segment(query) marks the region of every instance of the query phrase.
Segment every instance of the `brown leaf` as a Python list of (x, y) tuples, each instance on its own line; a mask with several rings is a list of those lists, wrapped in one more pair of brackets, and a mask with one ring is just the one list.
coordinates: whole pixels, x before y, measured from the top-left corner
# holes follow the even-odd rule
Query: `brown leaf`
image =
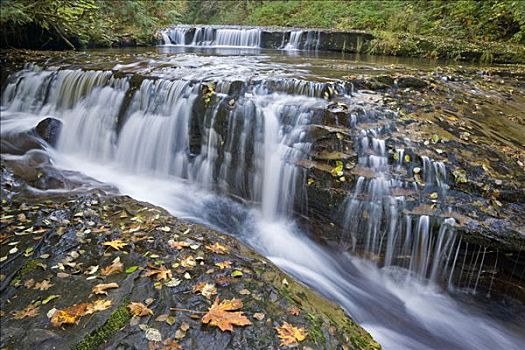
[(155, 277), (157, 281), (167, 280), (171, 280), (172, 278), (172, 274), (171, 270), (166, 268), (165, 266), (161, 266), (160, 268), (156, 268), (151, 266), (149, 266), (149, 270), (146, 271), (144, 275), (147, 277), (151, 277), (153, 276)]
[(205, 246), (206, 248), (214, 253), (219, 254), (224, 254), (228, 253), (229, 250), (228, 247), (224, 246), (217, 242), (212, 245), (207, 245)]
[(50, 280), (44, 280), (40, 282), (38, 282), (34, 285), (34, 289), (39, 289), (37, 290), (45, 291), (49, 289), (49, 288), (53, 286), (54, 285), (50, 283)]
[(123, 272), (123, 265), (120, 261), (120, 257), (118, 257), (113, 260), (111, 265), (104, 267), (101, 271), (101, 275), (104, 276), (108, 276), (116, 273)]
[(99, 284), (94, 287), (93, 286), (92, 293), (94, 294), (98, 294), (96, 295), (102, 294), (107, 295), (107, 289), (118, 288), (119, 286), (117, 283), (113, 282), (114, 283), (103, 284)]
[(13, 318), (18, 320), (19, 319), (24, 319), (30, 317), (35, 317), (39, 315), (39, 306), (35, 306), (34, 304), (29, 304), (24, 309), (19, 311), (13, 312)]
[(186, 242), (182, 241), (169, 241), (169, 246), (172, 248), (180, 250), (186, 248), (190, 246), (190, 244)]
[(208, 324), (219, 327), (220, 331), (233, 331), (233, 325), (240, 326), (245, 326), (253, 324), (243, 315), (243, 312), (230, 312), (240, 309), (244, 305), (240, 299), (223, 300), (220, 304), (218, 296), (208, 311), (202, 318), (202, 323)]
[(85, 314), (91, 314), (98, 311), (103, 311), (108, 309), (112, 305), (112, 301), (110, 300), (100, 299), (102, 300), (97, 300), (89, 305), (88, 309)]
[(289, 307), (288, 308), (287, 310), (288, 314), (295, 316), (299, 315), (301, 311), (301, 309), (294, 305), (293, 305)]
[(27, 280), (24, 282), (24, 286), (27, 288), (33, 288), (33, 287), (35, 283), (34, 279), (30, 278), (32, 279)]
[(256, 313), (252, 316), (256, 319), (260, 321), (261, 321), (265, 318), (265, 314), (263, 313)]
[(182, 349), (181, 345), (175, 340), (170, 338), (164, 341), (162, 346), (161, 349), (162, 350), (175, 350)]
[(198, 293), (200, 292), (205, 298), (210, 299), (212, 295), (216, 295), (217, 294), (217, 290), (214, 284), (211, 284), (206, 282), (202, 282), (200, 283), (199, 283), (193, 287), (193, 291), (194, 293)]
[(141, 317), (143, 316), (152, 315), (153, 311), (141, 303), (132, 302), (127, 306), (133, 316), (137, 316)]
[(286, 322), (285, 322), (280, 326), (275, 328), (281, 341), (282, 346), (292, 345), (302, 341), (306, 338), (307, 334), (303, 327), (298, 328)]
[(86, 315), (89, 311), (91, 304), (87, 303), (82, 303), (78, 304), (75, 304), (64, 309), (60, 309), (55, 312), (51, 317), (51, 322), (53, 326), (58, 327), (64, 324), (76, 324), (82, 316)]

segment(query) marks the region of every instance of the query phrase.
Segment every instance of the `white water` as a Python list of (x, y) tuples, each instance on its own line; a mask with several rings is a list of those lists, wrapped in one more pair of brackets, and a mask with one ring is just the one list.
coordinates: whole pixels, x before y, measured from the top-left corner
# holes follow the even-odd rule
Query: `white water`
[[(225, 48), (229, 47), (252, 48), (260, 48), (262, 29), (229, 28), (196, 27), (194, 28), (180, 26), (167, 29), (161, 33), (162, 39), (164, 45), (189, 46), (197, 46)], [(193, 31), (193, 37), (189, 43), (186, 37), (191, 28)]]
[(304, 30), (295, 30), (290, 32), (290, 36), (288, 41), (282, 48), (285, 50), (317, 50), (319, 46), (320, 42), (320, 31)]
[[(300, 195), (301, 174), (292, 164), (309, 145), (301, 141), (301, 127), (308, 122), (310, 108), (326, 102), (313, 97), (267, 94), (263, 91), (252, 91), (228, 116), (230, 133), (237, 129), (240, 136), (225, 141), (226, 154), (231, 154), (231, 162), (225, 161), (219, 167), (219, 180), (226, 186), (242, 191), (236, 181), (245, 181), (245, 197), (261, 201), (260, 205), (252, 207), (241, 205), (208, 190), (210, 179), (214, 179), (212, 153), (219, 141), (212, 128), (202, 136), (201, 145), (205, 150), (193, 162), (188, 155), (187, 119), (196, 88), (185, 81), (145, 80), (135, 94), (120, 135), (115, 132), (102, 133), (97, 141), (90, 134), (100, 132), (100, 125), (115, 127), (114, 121), (122, 103), (121, 89), (125, 89), (126, 81), (112, 82), (103, 71), (85, 77), (79, 72), (65, 72), (68, 78), (47, 81), (54, 73), (41, 72), (36, 75), (29, 71), (26, 80), (32, 82), (21, 90), (6, 89), (12, 98), (3, 97), (2, 134), (6, 122), (10, 123), (9, 131), (28, 130), (42, 114), (52, 112), (65, 123), (58, 150), (48, 149), (58, 167), (80, 171), (100, 181), (117, 186), (122, 193), (165, 207), (175, 215), (206, 224), (238, 237), (251, 245), (282, 268), (343, 306), (354, 319), (359, 322), (387, 349), (519, 349), (525, 346), (524, 336), (516, 333), (515, 326), (491, 319), (471, 307), (458, 303), (431, 284), (421, 283), (421, 276), (438, 274), (438, 264), (418, 259), (431, 256), (427, 251), (413, 256), (410, 270), (417, 272), (417, 278), (411, 278), (405, 270), (392, 265), (380, 270), (376, 265), (346, 254), (326, 250), (310, 240), (287, 215), (292, 201)], [(370, 185), (372, 202), (382, 209), (386, 195), (391, 187), (385, 167), (384, 142), (366, 134), (362, 147), (371, 150), (362, 160), (362, 165), (374, 168), (380, 174), (377, 184)], [(234, 160), (248, 153), (249, 142), (256, 157), (242, 175)], [(448, 240), (446, 229), (439, 231), (434, 256), (441, 257)], [(428, 217), (422, 216), (416, 229), (423, 241), (428, 242)], [(374, 224), (369, 228), (368, 246), (378, 247), (380, 229)], [(50, 89), (50, 99), (40, 98), (42, 89)], [(75, 147), (70, 142), (75, 134), (83, 147)], [(204, 118), (214, 125), (215, 112)], [(415, 244), (415, 253), (429, 244)], [(293, 116), (292, 122), (284, 122), (285, 116)], [(101, 85), (102, 77), (108, 82)]]

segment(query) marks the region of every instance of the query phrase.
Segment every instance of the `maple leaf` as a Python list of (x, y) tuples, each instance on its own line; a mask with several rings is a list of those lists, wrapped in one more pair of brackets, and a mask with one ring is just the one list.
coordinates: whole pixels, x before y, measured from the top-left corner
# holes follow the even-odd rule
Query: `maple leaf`
[(75, 304), (66, 308), (55, 311), (51, 317), (51, 322), (53, 326), (58, 327), (64, 324), (76, 324), (82, 316), (86, 315), (89, 311), (91, 304), (87, 303), (81, 303), (79, 304)]
[(106, 267), (101, 270), (101, 275), (104, 276), (108, 276), (115, 273), (123, 272), (123, 265), (120, 261), (120, 257), (116, 257), (112, 262), (112, 264)]
[(172, 274), (171, 270), (162, 265), (160, 268), (156, 268), (152, 266), (149, 266), (150, 269), (145, 272), (145, 277), (150, 277), (154, 276), (155, 277), (157, 281), (167, 280), (171, 280), (172, 278)]
[(35, 306), (34, 304), (29, 304), (24, 309), (19, 311), (13, 312), (13, 318), (18, 320), (19, 319), (24, 319), (30, 317), (35, 317), (39, 315), (39, 306)]
[(143, 304), (141, 303), (132, 302), (127, 306), (133, 316), (137, 316), (141, 317), (143, 316), (152, 315), (153, 311)]
[(113, 249), (121, 251), (119, 250), (128, 244), (126, 243), (121, 240), (114, 240), (112, 241), (104, 242), (103, 245), (112, 247)]
[(206, 248), (214, 253), (219, 254), (224, 254), (228, 253), (229, 250), (228, 247), (224, 246), (217, 242), (212, 245), (207, 245), (205, 246)]
[(231, 261), (222, 261), (224, 262), (219, 262), (214, 264), (220, 268), (220, 269), (224, 269), (232, 267), (231, 266)]
[(99, 295), (97, 294), (102, 294), (107, 295), (107, 289), (118, 288), (119, 286), (117, 283), (113, 282), (114, 283), (103, 284), (99, 284), (94, 287), (93, 286), (92, 293)]
[(180, 250), (186, 248), (190, 246), (190, 244), (186, 242), (182, 241), (171, 241), (171, 240), (168, 242), (170, 247), (176, 249)]
[(112, 301), (110, 300), (100, 299), (102, 300), (97, 300), (90, 304), (86, 312), (86, 314), (91, 314), (98, 311), (103, 311), (108, 309), (112, 305)]
[(217, 290), (214, 284), (211, 284), (206, 282), (202, 282), (200, 283), (199, 283), (193, 287), (193, 291), (194, 293), (198, 293), (200, 292), (205, 298), (210, 299), (212, 295), (216, 295), (217, 294)]
[(40, 282), (38, 282), (34, 285), (34, 289), (39, 289), (37, 290), (45, 291), (47, 290), (55, 284), (53, 284), (50, 283), (50, 280), (44, 280)]
[(292, 345), (302, 341), (306, 338), (307, 334), (303, 327), (298, 328), (286, 322), (285, 322), (280, 326), (275, 328), (281, 341), (282, 346)]
[(202, 318), (201, 322), (205, 324), (209, 324), (213, 326), (217, 326), (222, 331), (233, 331), (233, 325), (240, 326), (246, 326), (253, 324), (243, 314), (243, 312), (231, 312), (242, 308), (243, 304), (242, 301), (238, 299), (227, 300), (227, 299), (219, 303), (219, 298), (217, 297), (208, 311)]

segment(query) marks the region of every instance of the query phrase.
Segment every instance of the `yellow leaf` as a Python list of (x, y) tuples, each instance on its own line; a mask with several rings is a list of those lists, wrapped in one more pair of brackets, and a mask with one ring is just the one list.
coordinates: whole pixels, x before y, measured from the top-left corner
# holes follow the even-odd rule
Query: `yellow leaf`
[(112, 305), (112, 301), (111, 300), (107, 300), (101, 299), (103, 300), (97, 300), (89, 305), (88, 309), (86, 312), (86, 314), (90, 314), (98, 311), (102, 311), (106, 310)]
[(205, 282), (203, 282), (198, 284), (193, 287), (193, 292), (195, 293), (199, 293), (208, 299), (210, 299), (212, 295), (216, 295), (217, 294), (217, 290), (214, 284), (212, 284)]
[(285, 322), (280, 326), (275, 328), (281, 341), (282, 346), (292, 345), (302, 341), (306, 338), (307, 334), (303, 328), (298, 328), (286, 322)]
[(149, 270), (146, 271), (144, 275), (147, 277), (155, 277), (157, 281), (167, 280), (171, 280), (173, 276), (171, 270), (166, 268), (165, 266), (161, 266), (160, 268), (156, 268), (151, 266), (149, 266)]
[(231, 266), (231, 261), (222, 261), (224, 262), (219, 262), (214, 264), (220, 268), (220, 269), (224, 269), (232, 267)]
[(114, 240), (112, 241), (104, 242), (103, 245), (112, 247), (113, 248), (117, 250), (119, 250), (128, 244), (126, 243), (121, 240)]
[(113, 282), (114, 283), (103, 284), (99, 284), (94, 287), (93, 286), (92, 293), (99, 295), (97, 294), (102, 294), (107, 295), (106, 289), (118, 288), (119, 286), (117, 283)]
[(181, 250), (181, 249), (189, 247), (190, 245), (189, 243), (182, 241), (170, 241), (168, 242), (170, 247), (176, 249)]
[(219, 298), (217, 297), (212, 305), (202, 319), (202, 323), (218, 327), (222, 331), (233, 331), (233, 325), (240, 326), (245, 326), (253, 324), (243, 315), (243, 312), (231, 312), (242, 308), (243, 304), (240, 299), (224, 300), (219, 303)]
[(206, 248), (214, 253), (219, 254), (224, 254), (228, 253), (229, 249), (225, 246), (220, 244), (220, 243), (217, 242), (212, 245), (207, 245)]
[(58, 327), (64, 324), (73, 324), (78, 323), (79, 319), (83, 316), (88, 313), (91, 304), (85, 303), (81, 303), (79, 304), (75, 304), (64, 309), (58, 310), (51, 316), (51, 322), (53, 326)]

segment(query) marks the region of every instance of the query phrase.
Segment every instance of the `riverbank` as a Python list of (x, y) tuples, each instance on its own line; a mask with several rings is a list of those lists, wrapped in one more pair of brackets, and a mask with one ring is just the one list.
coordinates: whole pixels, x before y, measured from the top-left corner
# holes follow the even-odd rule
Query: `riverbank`
[[(275, 349), (286, 343), (299, 345), (305, 348), (379, 349), (379, 345), (338, 307), (322, 298), (278, 269), (269, 261), (236, 240), (213, 230), (175, 218), (162, 209), (129, 197), (109, 195), (101, 191), (73, 194), (34, 193), (27, 188), (27, 178), (23, 181), (2, 163), (1, 265), (2, 349), (47, 347), (83, 349), (114, 348), (127, 345), (137, 349), (193, 349), (211, 347), (215, 349)], [(220, 326), (203, 318), (216, 299), (221, 303), (237, 301), (236, 307), (224, 308), (226, 314)], [(35, 173), (32, 185), (38, 188), (41, 175)]]

